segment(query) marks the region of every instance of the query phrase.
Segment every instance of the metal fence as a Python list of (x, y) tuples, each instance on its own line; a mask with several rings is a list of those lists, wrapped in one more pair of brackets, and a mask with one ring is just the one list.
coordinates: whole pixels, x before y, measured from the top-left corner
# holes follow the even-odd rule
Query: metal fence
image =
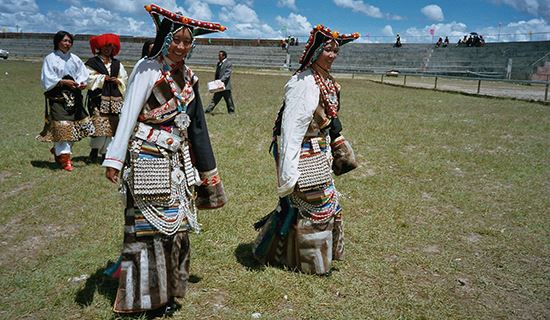
[(351, 78), (363, 78), (387, 84), (446, 91), (460, 92), (470, 94), (498, 97), (506, 97), (524, 100), (549, 102), (549, 95), (550, 81), (521, 80), (491, 79), (475, 77), (463, 77), (439, 75), (404, 73), (373, 73), (369, 74), (361, 73), (352, 73)]

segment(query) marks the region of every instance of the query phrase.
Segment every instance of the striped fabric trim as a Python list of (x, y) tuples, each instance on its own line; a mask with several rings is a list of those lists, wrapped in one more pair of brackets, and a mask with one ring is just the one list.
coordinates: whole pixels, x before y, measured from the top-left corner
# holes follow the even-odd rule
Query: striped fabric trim
[[(161, 233), (151, 224), (150, 224), (141, 211), (136, 207), (134, 210), (134, 227), (135, 233), (137, 237), (144, 236), (148, 236), (155, 235)], [(165, 208), (161, 207), (157, 207), (158, 210), (163, 212), (166, 221), (172, 221), (176, 220), (178, 212), (178, 207)], [(186, 218), (185, 218), (181, 225), (179, 231), (186, 231), (191, 229)]]

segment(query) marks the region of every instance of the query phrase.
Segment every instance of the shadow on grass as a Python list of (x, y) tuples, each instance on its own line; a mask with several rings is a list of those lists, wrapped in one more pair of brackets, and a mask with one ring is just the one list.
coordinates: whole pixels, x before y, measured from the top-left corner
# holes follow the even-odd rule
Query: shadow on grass
[(59, 165), (54, 162), (50, 161), (38, 160), (31, 160), (30, 162), (33, 167), (38, 168), (44, 168), (52, 170), (59, 170)]
[[(108, 298), (112, 306), (113, 302), (114, 303), (118, 286), (118, 280), (104, 274), (105, 269), (104, 267), (100, 267), (87, 279), (84, 287), (77, 292), (75, 298), (75, 302), (82, 307), (86, 307), (92, 304), (93, 302), (94, 295), (96, 292)], [(110, 260), (109, 264), (114, 264)]]
[[(60, 170), (60, 168), (58, 164), (53, 161), (37, 160), (31, 160), (30, 162), (33, 167), (38, 168), (44, 168), (52, 170)], [(78, 156), (71, 159), (73, 163), (83, 163), (87, 165), (100, 165), (100, 162), (96, 163), (90, 163), (87, 156)]]
[(235, 256), (240, 264), (244, 266), (251, 271), (263, 271), (265, 268), (265, 266), (257, 261), (254, 257), (252, 251), (253, 243), (243, 243), (239, 244), (235, 250)]

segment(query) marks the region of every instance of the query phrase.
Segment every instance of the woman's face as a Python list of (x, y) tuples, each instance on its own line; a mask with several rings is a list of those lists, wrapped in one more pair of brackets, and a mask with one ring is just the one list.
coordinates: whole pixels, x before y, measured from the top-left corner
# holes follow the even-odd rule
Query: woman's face
[(70, 49), (71, 48), (73, 43), (69, 36), (65, 35), (62, 39), (58, 44), (58, 49), (62, 51), (63, 53), (67, 53)]
[(336, 58), (338, 54), (339, 48), (338, 44), (333, 41), (328, 44), (324, 46), (323, 50), (315, 62), (317, 64), (322, 68), (326, 70), (330, 70), (334, 61)]
[(192, 37), (189, 28), (182, 28), (173, 35), (173, 40), (168, 49), (168, 53), (167, 57), (174, 62), (178, 62), (183, 61), (189, 52), (191, 48), (192, 44)]
[(114, 46), (113, 44), (108, 44), (104, 46), (100, 49), (100, 54), (105, 57), (109, 57), (111, 56), (113, 52)]

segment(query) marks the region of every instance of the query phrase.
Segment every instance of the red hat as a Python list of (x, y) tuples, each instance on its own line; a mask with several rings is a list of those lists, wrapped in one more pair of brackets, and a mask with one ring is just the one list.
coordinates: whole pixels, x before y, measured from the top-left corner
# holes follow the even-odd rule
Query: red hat
[(110, 33), (104, 34), (98, 36), (94, 36), (90, 38), (89, 43), (90, 41), (90, 46), (93, 54), (98, 54), (101, 48), (109, 44), (111, 44), (114, 46), (112, 56), (117, 56), (120, 51), (121, 47), (120, 43), (120, 39), (118, 35)]

